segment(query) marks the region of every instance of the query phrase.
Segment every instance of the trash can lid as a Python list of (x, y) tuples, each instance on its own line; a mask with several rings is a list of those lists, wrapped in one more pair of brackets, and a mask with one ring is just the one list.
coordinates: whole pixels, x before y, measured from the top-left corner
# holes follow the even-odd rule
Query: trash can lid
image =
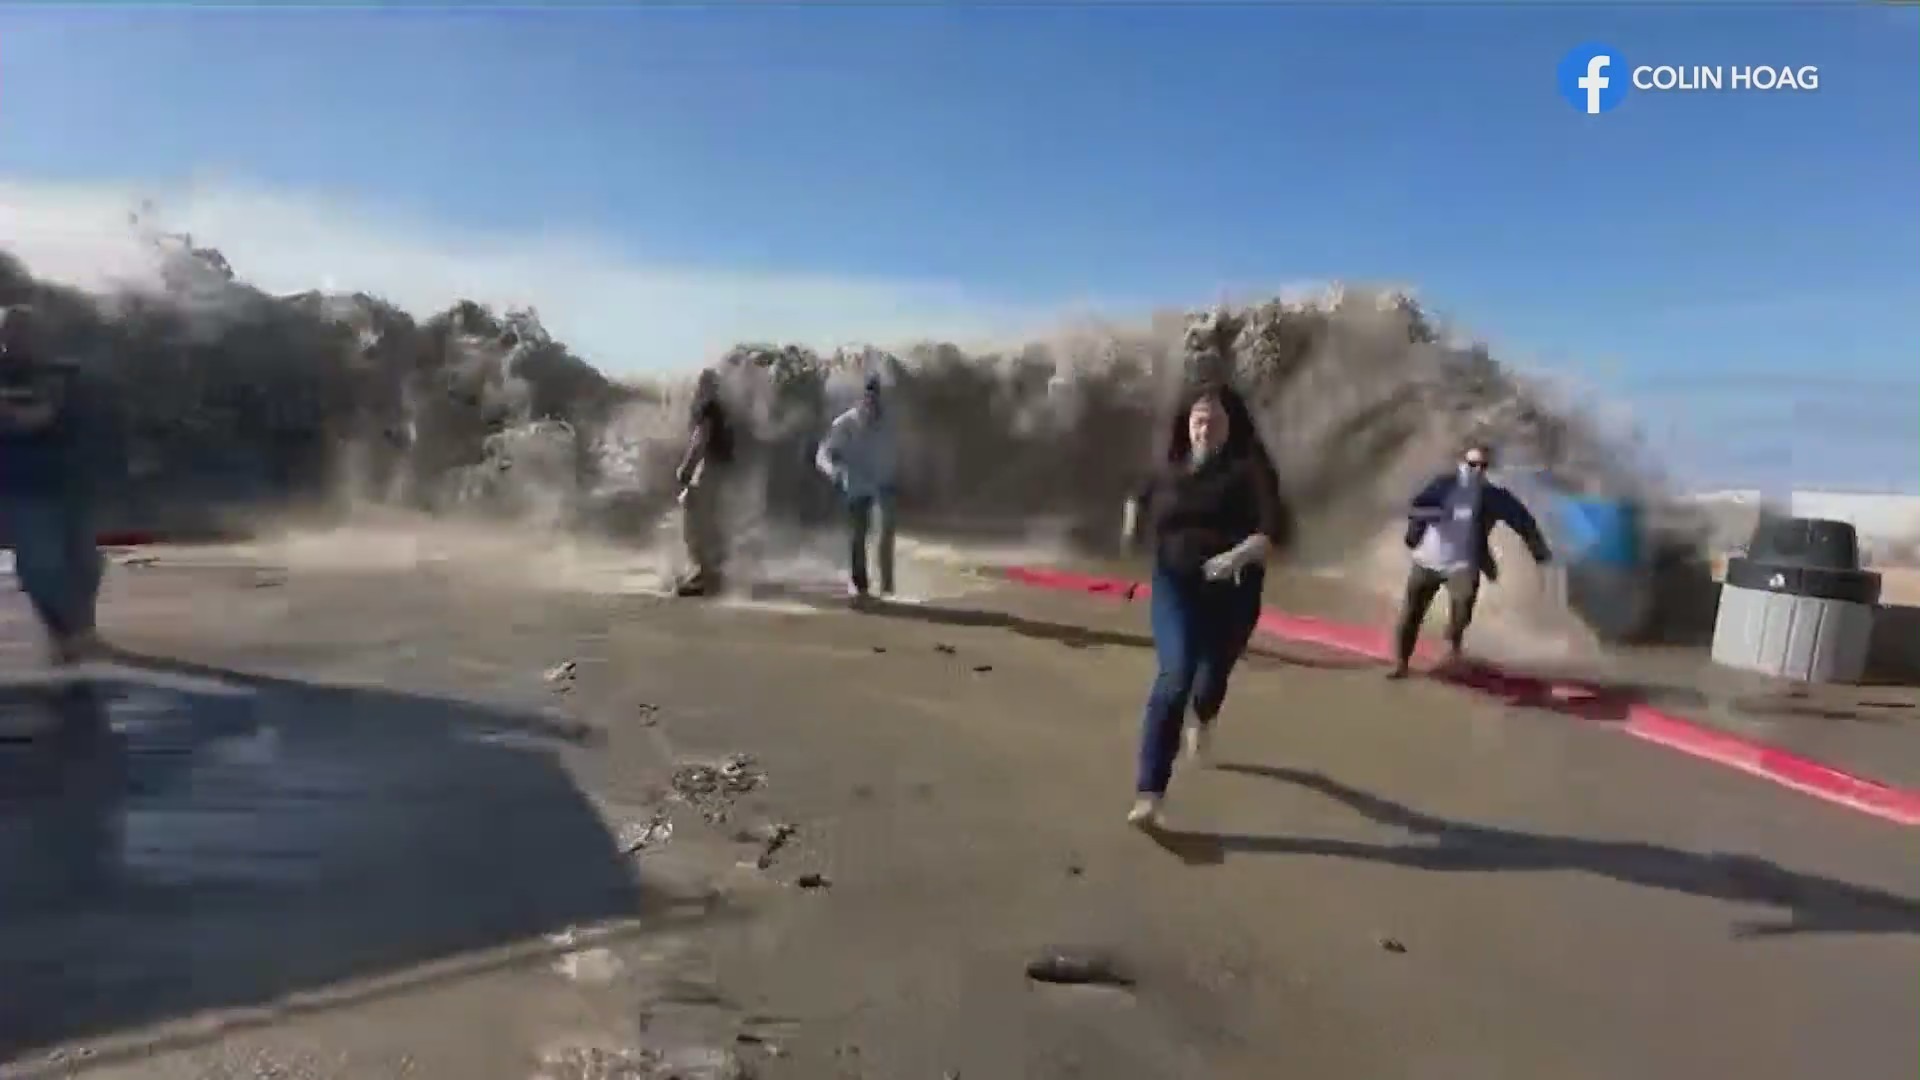
[(1829, 570), (1858, 570), (1860, 565), (1857, 537), (1854, 526), (1847, 522), (1827, 519), (1763, 516), (1756, 525), (1745, 556), (1754, 562)]
[(1878, 604), (1882, 585), (1881, 574), (1861, 569), (1833, 569), (1781, 562), (1763, 562), (1756, 559), (1737, 557), (1729, 560), (1724, 582), (1727, 587), (1796, 596), (1812, 599), (1869, 605)]

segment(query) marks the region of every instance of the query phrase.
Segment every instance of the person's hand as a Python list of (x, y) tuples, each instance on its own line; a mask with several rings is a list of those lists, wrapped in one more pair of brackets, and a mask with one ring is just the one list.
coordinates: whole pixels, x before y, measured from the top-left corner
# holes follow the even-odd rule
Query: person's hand
[(1271, 546), (1265, 537), (1256, 534), (1225, 552), (1208, 559), (1202, 566), (1203, 575), (1209, 580), (1217, 581), (1229, 578), (1237, 579), (1243, 570), (1266, 557)]
[(1237, 547), (1226, 552), (1208, 559), (1202, 566), (1204, 576), (1209, 580), (1218, 581), (1237, 577), (1247, 564), (1252, 561), (1251, 554), (1245, 547)]
[(677, 490), (675, 498), (676, 503), (682, 507), (686, 505), (691, 489), (689, 486), (682, 485)]

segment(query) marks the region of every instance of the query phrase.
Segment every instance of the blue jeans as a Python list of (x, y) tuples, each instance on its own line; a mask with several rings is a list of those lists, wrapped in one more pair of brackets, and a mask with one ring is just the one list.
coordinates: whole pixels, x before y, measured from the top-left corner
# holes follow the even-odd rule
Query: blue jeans
[(853, 496), (846, 499), (849, 528), (850, 550), (849, 570), (851, 583), (862, 595), (869, 589), (867, 540), (874, 518), (878, 519), (877, 557), (880, 588), (883, 593), (892, 593), (894, 585), (895, 520), (893, 492), (883, 490), (877, 494)]
[(1150, 592), (1150, 620), (1159, 669), (1146, 705), (1140, 749), (1136, 791), (1142, 794), (1165, 794), (1178, 750), (1184, 717), (1190, 702), (1201, 725), (1212, 723), (1226, 697), (1228, 678), (1246, 648), (1259, 617), (1265, 570), (1250, 566), (1237, 581), (1208, 582), (1201, 574), (1176, 572), (1156, 563)]
[(93, 630), (103, 562), (95, 542), (91, 516), (82, 500), (59, 494), (0, 494), (0, 533), (14, 549), (16, 578), (46, 630), (58, 639)]

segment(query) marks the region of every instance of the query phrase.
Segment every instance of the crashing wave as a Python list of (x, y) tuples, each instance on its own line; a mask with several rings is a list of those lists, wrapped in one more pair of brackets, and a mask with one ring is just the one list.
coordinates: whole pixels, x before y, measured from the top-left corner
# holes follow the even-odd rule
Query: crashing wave
[[(1334, 288), (1322, 295), (1155, 316), (1136, 325), (1075, 327), (1015, 349), (973, 354), (945, 342), (820, 354), (797, 345), (740, 345), (718, 360), (724, 394), (744, 420), (753, 513), (765, 531), (828, 521), (832, 498), (810, 467), (813, 441), (870, 372), (886, 380), (902, 421), (903, 515), (922, 534), (953, 539), (1055, 538), (1095, 552), (1112, 546), (1116, 507), (1150, 459), (1167, 395), (1193, 374), (1231, 374), (1247, 392), (1301, 515), (1306, 552), (1347, 554), (1389, 525), (1415, 482), (1470, 436), (1494, 439), (1508, 464), (1566, 490), (1633, 498), (1650, 508), (1654, 528), (1690, 546), (1692, 524), (1633, 446), (1494, 359), (1480, 343), (1456, 341), (1406, 292)], [(0, 253), (0, 305), (34, 304), (51, 349), (75, 359), (117, 390), (133, 478), (126, 515), (167, 520), (326, 512), (364, 503), (503, 518), (626, 536), (647, 534), (669, 510), (690, 379), (614, 382), (555, 340), (532, 310), (497, 312), (467, 301), (422, 322), (367, 294), (270, 296), (244, 283), (220, 255), (184, 237), (153, 237), (168, 267), (166, 292), (92, 296), (36, 280), (19, 261)]]

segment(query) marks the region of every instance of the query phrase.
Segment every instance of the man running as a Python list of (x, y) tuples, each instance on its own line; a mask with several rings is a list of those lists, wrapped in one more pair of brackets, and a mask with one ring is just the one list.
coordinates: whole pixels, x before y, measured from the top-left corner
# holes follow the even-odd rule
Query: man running
[(72, 365), (54, 362), (39, 351), (30, 308), (7, 308), (0, 324), (0, 535), (14, 551), (15, 573), (47, 635), (50, 660), (59, 666), (88, 658), (96, 651), (95, 618), (103, 561), (95, 543), (91, 475), (86, 451), (76, 371)]
[(880, 593), (891, 596), (894, 588), (895, 501), (897, 466), (897, 451), (892, 412), (883, 405), (880, 378), (868, 376), (860, 402), (834, 420), (816, 452), (815, 465), (834, 482), (842, 496), (848, 517), (850, 549), (848, 592), (855, 600), (866, 598), (869, 590), (867, 537), (876, 517), (878, 521), (877, 555)]
[(1405, 541), (1413, 556), (1397, 628), (1395, 662), (1388, 677), (1405, 678), (1422, 622), (1437, 592), (1444, 586), (1449, 598), (1447, 666), (1459, 663), (1465, 633), (1471, 621), (1482, 576), (1497, 581), (1498, 569), (1488, 539), (1495, 523), (1504, 523), (1521, 537), (1538, 564), (1550, 561), (1550, 550), (1529, 510), (1510, 491), (1486, 480), (1493, 458), (1491, 447), (1476, 442), (1465, 450), (1455, 470), (1435, 477), (1411, 500)]
[(688, 445), (675, 475), (679, 486), (678, 499), (683, 508), (683, 542), (690, 571), (676, 586), (676, 595), (684, 597), (712, 596), (721, 590), (727, 546), (724, 497), (725, 473), (734, 456), (734, 431), (721, 398), (718, 375), (710, 368), (699, 374), (690, 411)]

